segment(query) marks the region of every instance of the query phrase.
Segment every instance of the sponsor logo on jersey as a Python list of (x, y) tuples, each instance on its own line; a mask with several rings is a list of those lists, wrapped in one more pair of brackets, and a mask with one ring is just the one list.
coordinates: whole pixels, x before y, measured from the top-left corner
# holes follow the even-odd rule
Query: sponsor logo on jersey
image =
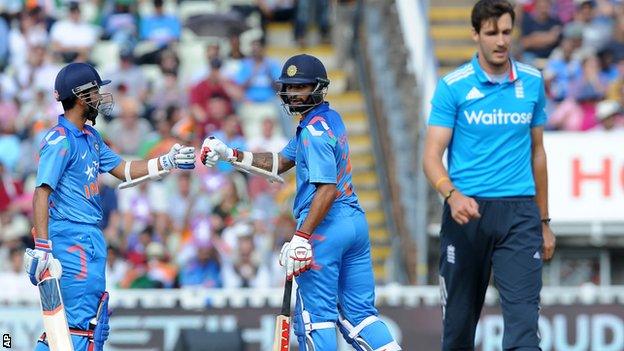
[(506, 112), (501, 109), (495, 109), (490, 112), (484, 112), (483, 110), (475, 111), (470, 111), (464, 110), (463, 112), (465, 117), (469, 124), (497, 125), (518, 124), (530, 124), (533, 116), (531, 112)]

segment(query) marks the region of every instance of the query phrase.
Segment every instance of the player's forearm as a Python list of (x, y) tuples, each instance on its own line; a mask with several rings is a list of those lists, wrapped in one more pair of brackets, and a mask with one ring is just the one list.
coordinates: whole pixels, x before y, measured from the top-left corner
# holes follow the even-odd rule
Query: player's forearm
[[(131, 179), (136, 179), (149, 174), (148, 160), (140, 160), (136, 161), (122, 161), (117, 167), (113, 169), (110, 173), (120, 180), (126, 181), (126, 164), (129, 163), (129, 174)], [(159, 171), (162, 170), (162, 167), (158, 161), (159, 160), (155, 160), (156, 166)]]
[(446, 196), (455, 187), (450, 179), (447, 171), (442, 162), (442, 155), (434, 154), (429, 154), (425, 153), (423, 160), (423, 170), (431, 186), (443, 196)]
[[(273, 153), (269, 152), (261, 152), (259, 153), (253, 153), (253, 157), (252, 166), (257, 167), (270, 172), (273, 170)], [(288, 170), (294, 166), (294, 162), (284, 157), (277, 153), (278, 157), (278, 175)], [(237, 161), (241, 162), (243, 158), (243, 153), (238, 153)]]
[(548, 187), (547, 164), (547, 159), (545, 151), (543, 147), (539, 147), (534, 150), (532, 154), (532, 161), (533, 173), (536, 189), (536, 193), (535, 200), (539, 208), (541, 218), (544, 219), (549, 217), (548, 204)]
[(49, 205), (49, 196), (51, 192), (51, 187), (50, 189), (47, 185), (43, 185), (36, 188), (34, 193), (33, 202), (33, 218), (35, 231), (34, 235), (38, 238), (48, 240)]
[(317, 184), (316, 191), (310, 206), (310, 209), (306, 218), (299, 230), (310, 234), (314, 232), (316, 228), (323, 220), (336, 199), (336, 184)]

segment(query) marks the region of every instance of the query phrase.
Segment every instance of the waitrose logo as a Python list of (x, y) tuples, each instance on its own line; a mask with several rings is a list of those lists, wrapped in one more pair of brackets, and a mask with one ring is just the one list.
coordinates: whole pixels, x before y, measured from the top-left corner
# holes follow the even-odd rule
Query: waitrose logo
[(469, 124), (499, 125), (514, 124), (530, 124), (533, 116), (532, 113), (520, 113), (516, 112), (510, 113), (506, 112), (501, 109), (495, 109), (490, 112), (484, 112), (483, 110), (475, 111), (468, 111), (464, 110), (464, 115)]

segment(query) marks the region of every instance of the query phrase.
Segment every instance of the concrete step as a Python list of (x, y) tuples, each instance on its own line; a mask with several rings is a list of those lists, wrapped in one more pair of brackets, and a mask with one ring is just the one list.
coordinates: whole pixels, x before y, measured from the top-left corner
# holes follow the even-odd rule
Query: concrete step
[[(472, 8), (469, 6), (431, 6), (429, 13), (429, 18), (432, 23), (441, 22), (461, 22), (467, 24), (469, 24), (471, 13)], [(465, 28), (469, 31), (471, 28)]]
[(330, 84), (328, 88), (328, 94), (332, 94), (336, 95), (344, 93), (347, 89), (348, 82), (348, 78), (346, 72), (342, 70), (332, 70), (328, 72), (328, 77), (330, 80)]
[(356, 155), (351, 155), (351, 162), (353, 169), (354, 167), (354, 172), (360, 172), (364, 170), (368, 171), (369, 170), (374, 170), (376, 164), (373, 155), (370, 153), (364, 153)]
[(441, 65), (459, 65), (466, 62), (470, 60), (476, 51), (476, 48), (472, 45), (436, 45), (435, 52), (436, 57)]
[(369, 236), (371, 240), (377, 243), (382, 243), (380, 242), (387, 243), (389, 240), (389, 234), (386, 228), (370, 228), (369, 231)]
[(459, 25), (447, 24), (435, 24), (430, 27), (430, 35), (436, 42), (441, 41), (472, 41), (472, 31), (463, 24)]
[(388, 245), (373, 245), (371, 248), (371, 254), (373, 261), (386, 261), (389, 256), (391, 255), (392, 251), (391, 247)]
[(361, 114), (365, 110), (365, 106), (364, 99), (361, 93), (357, 91), (348, 91), (341, 94), (328, 94), (327, 99), (330, 103), (330, 106), (338, 112), (339, 112), (344, 119), (355, 118), (360, 118), (355, 113)]
[(372, 171), (353, 173), (353, 183), (355, 184), (357, 192), (364, 191), (368, 189), (374, 188), (378, 187), (378, 182), (377, 175), (375, 171), (371, 170)]
[(385, 263), (375, 263), (374, 261), (373, 266), (373, 271), (375, 278), (376, 282), (380, 283), (384, 283), (386, 281), (387, 277), (385, 266)]
[(369, 133), (369, 128), (368, 121), (364, 118), (363, 120), (355, 121), (348, 121), (350, 122), (343, 121), (347, 130), (349, 136), (354, 135), (365, 134)]
[(297, 47), (287, 46), (288, 47), (268, 46), (266, 51), (266, 55), (279, 61), (281, 65), (289, 58), (295, 55), (305, 53), (316, 57), (321, 60), (328, 71), (340, 68), (339, 67), (339, 63), (337, 62), (334, 48), (330, 45), (318, 45), (301, 49)]
[(383, 211), (382, 210), (379, 210), (375, 211), (370, 211), (366, 212), (366, 218), (370, 228), (380, 226), (385, 225), (385, 215)]

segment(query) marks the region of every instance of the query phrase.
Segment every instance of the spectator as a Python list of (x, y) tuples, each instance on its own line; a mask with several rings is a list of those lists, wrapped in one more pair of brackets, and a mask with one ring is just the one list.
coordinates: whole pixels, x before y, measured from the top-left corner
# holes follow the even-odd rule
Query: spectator
[(185, 88), (181, 86), (177, 73), (172, 71), (164, 73), (161, 85), (157, 87), (152, 93), (149, 103), (155, 110), (167, 110), (172, 107), (179, 109), (185, 105), (188, 100)]
[(9, 172), (5, 169), (4, 164), (0, 161), (0, 213), (11, 210), (11, 204), (15, 202), (18, 198), (18, 197), (22, 195), (24, 190), (22, 182), (21, 182), (13, 177), (11, 172)]
[(118, 44), (122, 51), (132, 51), (137, 43), (138, 39), (137, 18), (136, 14), (132, 12), (130, 2), (114, 1), (114, 10), (103, 19), (104, 34), (104, 38), (108, 39)]
[(234, 80), (240, 69), (242, 62), (245, 57), (241, 49), (240, 44), (240, 34), (233, 32), (228, 36), (229, 44), (229, 51), (224, 61), (223, 73), (229, 80)]
[(312, 14), (315, 14), (316, 18), (315, 21), (320, 31), (322, 43), (330, 43), (329, 9), (330, 7), (328, 0), (299, 0), (297, 3), (297, 7), (294, 32), (294, 36), (300, 47), (305, 47), (307, 44), (306, 38), (307, 28), (312, 20)]
[(52, 48), (54, 52), (60, 55), (65, 63), (76, 61), (84, 62), (88, 60), (91, 50), (97, 41), (98, 35), (95, 28), (93, 26), (82, 20), (79, 1), (71, 1), (69, 4), (69, 15), (68, 19), (64, 19), (57, 22), (52, 26), (50, 35), (52, 42)]
[(260, 40), (256, 40), (251, 43), (252, 53), (251, 57), (244, 59), (242, 63), (241, 68), (235, 80), (245, 91), (245, 99), (252, 102), (263, 103), (275, 100), (276, 79), (279, 77), (281, 68), (276, 61), (265, 56), (265, 47)]
[(20, 300), (26, 295), (33, 294), (35, 290), (28, 279), (23, 267), (23, 263), (24, 247), (19, 246), (9, 249), (9, 256), (7, 261), (3, 261), (2, 267), (4, 266), (4, 262), (9, 262), (7, 269), (0, 270), (0, 284), (2, 284), (3, 294), (2, 292), (3, 297), (7, 298), (11, 301)]
[(613, 35), (607, 46), (614, 54), (614, 59), (617, 61), (624, 59), (624, 4), (622, 4), (623, 9), (617, 17), (614, 32), (613, 30)]
[(15, 133), (16, 131), (13, 119), (0, 120), (0, 151), (0, 163), (5, 167), (7, 171), (12, 172), (15, 168), (20, 158), (21, 152), (20, 142)]
[(239, 236), (236, 250), (233, 256), (229, 262), (223, 266), (223, 280), (225, 288), (259, 288), (268, 287), (270, 281), (269, 272), (261, 259), (255, 249), (253, 237), (250, 233)]
[(221, 264), (215, 247), (209, 242), (201, 242), (196, 245), (197, 249), (197, 256), (181, 270), (179, 279), (181, 287), (198, 286), (209, 288), (218, 288), (223, 286), (221, 274)]
[(147, 97), (148, 83), (141, 68), (135, 64), (135, 59), (132, 51), (126, 49), (122, 49), (119, 56), (120, 62), (119, 67), (105, 75), (109, 79), (117, 86), (123, 85), (125, 87), (127, 96), (138, 101), (145, 101), (146, 97)]
[(537, 0), (533, 14), (523, 16), (521, 28), (522, 34), (521, 43), (524, 49), (523, 57), (526, 62), (533, 65), (536, 59), (547, 59), (555, 48), (557, 47), (561, 37), (562, 31), (562, 23), (551, 15), (551, 0)]
[[(52, 61), (50, 56), (46, 50), (46, 48), (42, 43), (29, 48), (27, 64), (17, 67), (16, 72), (16, 79), (20, 92), (16, 95), (20, 101), (25, 102), (34, 99), (35, 91), (39, 89), (49, 92), (54, 92), (54, 82), (56, 75), (60, 69), (58, 65)], [(62, 113), (62, 108), (60, 104), (56, 104), (57, 108), (58, 114)]]
[(137, 155), (140, 146), (152, 128), (146, 120), (139, 118), (139, 111), (140, 107), (135, 99), (125, 98), (119, 102), (120, 108), (119, 116), (112, 121), (108, 128), (107, 136), (114, 136), (114, 141), (115, 145), (123, 155)]
[(196, 84), (207, 78), (210, 73), (212, 69), (211, 66), (213, 62), (217, 62), (214, 60), (221, 60), (220, 46), (218, 42), (214, 42), (207, 45), (206, 50), (206, 65), (197, 70), (193, 75), (190, 81), (191, 84)]
[(623, 118), (621, 105), (617, 101), (611, 100), (605, 100), (598, 103), (596, 107), (596, 116), (599, 122), (592, 130), (606, 131), (610, 131), (618, 129), (622, 129)]
[(161, 288), (173, 288), (176, 281), (177, 273), (177, 268), (169, 262), (169, 258), (164, 245), (158, 242), (151, 242), (146, 249), (146, 253), (148, 261), (147, 266), (147, 277), (154, 282), (155, 286)]
[(139, 62), (149, 64), (156, 63), (162, 51), (180, 38), (181, 32), (181, 24), (179, 20), (176, 16), (164, 14), (164, 0), (153, 0), (154, 10), (154, 14), (143, 18), (140, 23), (140, 39), (148, 42), (154, 46), (155, 50), (143, 55)]
[(616, 65), (618, 72), (618, 78), (609, 85), (607, 95), (608, 99), (619, 101), (620, 105), (624, 105), (624, 57), (621, 57)]
[(296, 5), (294, 0), (257, 0), (257, 5), (261, 15), (261, 27), (263, 34), (263, 42), (266, 42), (267, 25), (271, 22), (289, 22), (293, 20), (295, 16)]
[(556, 102), (561, 102), (569, 96), (569, 90), (571, 82), (579, 79), (582, 73), (581, 65), (580, 61), (574, 58), (574, 40), (569, 38), (564, 38), (558, 50), (558, 55), (548, 61), (544, 71), (544, 78), (550, 97)]
[(262, 121), (262, 133), (259, 135), (249, 140), (249, 150), (253, 152), (280, 152), (286, 144), (288, 142), (284, 136), (280, 134), (274, 132), (275, 127), (275, 123), (273, 118), (267, 117)]
[(107, 289), (113, 289), (118, 288), (124, 285), (124, 278), (125, 280), (129, 269), (129, 265), (121, 254), (120, 250), (115, 246), (109, 246), (108, 249), (106, 272), (106, 283)]
[(6, 21), (3, 17), (0, 17), (0, 71), (4, 70), (4, 67), (8, 64), (9, 58), (9, 48), (10, 44), (9, 39), (9, 27)]
[[(227, 116), (223, 122), (221, 130), (217, 131), (213, 133), (214, 137), (219, 139), (231, 147), (242, 150), (247, 150), (247, 144), (245, 138), (241, 134), (241, 129), (238, 117), (234, 114)], [(231, 164), (226, 162), (222, 162), (217, 165), (217, 169), (222, 172), (230, 172), (234, 169)]]
[(576, 0), (577, 5), (577, 9), (574, 22), (582, 26), (583, 30), (583, 45), (595, 52), (603, 48), (607, 43), (612, 33), (613, 27), (613, 20), (601, 13), (598, 13), (596, 7), (596, 2), (593, 0)]

